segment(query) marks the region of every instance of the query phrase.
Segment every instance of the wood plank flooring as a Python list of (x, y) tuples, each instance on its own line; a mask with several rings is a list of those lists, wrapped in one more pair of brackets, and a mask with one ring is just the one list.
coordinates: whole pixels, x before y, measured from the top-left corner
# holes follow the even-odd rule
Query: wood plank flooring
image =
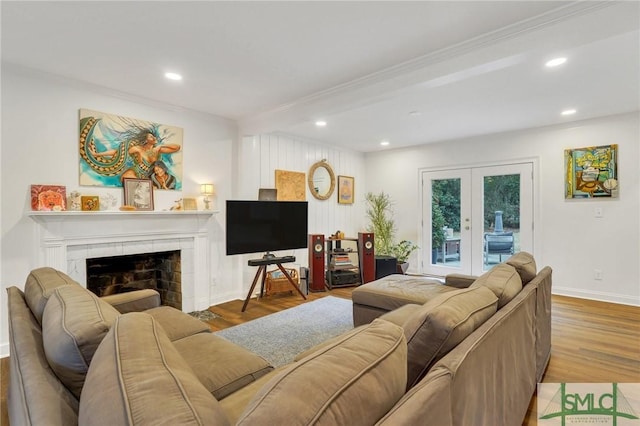
[[(552, 296), (552, 353), (550, 363), (543, 379), (543, 383), (575, 382), (640, 382), (640, 308), (623, 305), (558, 296)], [(236, 300), (217, 305), (210, 308), (218, 317), (207, 322), (214, 331), (234, 326), (276, 312), (293, 307), (305, 302), (300, 296), (283, 293), (248, 302), (247, 311), (241, 314), (242, 300)], [(0, 362), (1, 379), (0, 426), (8, 425), (6, 406), (6, 392), (8, 380), (8, 358), (2, 358)], [(341, 288), (326, 292), (308, 294), (308, 302), (329, 295), (350, 299), (353, 288)], [(534, 394), (523, 425), (530, 426), (536, 425), (536, 398)]]

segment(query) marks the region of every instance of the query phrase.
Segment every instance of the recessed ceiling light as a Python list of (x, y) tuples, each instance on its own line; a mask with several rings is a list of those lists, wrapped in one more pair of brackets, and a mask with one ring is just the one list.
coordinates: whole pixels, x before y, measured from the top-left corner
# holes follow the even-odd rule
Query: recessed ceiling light
[(387, 146), (391, 143), (389, 142), (390, 141), (384, 140), (380, 142), (380, 145), (383, 146)]
[(318, 127), (325, 127), (327, 124), (327, 122), (322, 120), (318, 120), (320, 121), (316, 121), (315, 124)]
[(567, 60), (568, 59), (564, 57), (561, 57), (557, 58), (547, 61), (545, 65), (548, 67), (555, 67), (564, 64)]
[(182, 75), (175, 73), (171, 72), (167, 72), (164, 74), (167, 79), (178, 81), (183, 79)]
[(409, 111), (409, 116), (415, 117), (420, 116), (423, 114), (419, 111), (411, 111), (410, 113)]
[(562, 115), (566, 116), (575, 114), (577, 111), (574, 109), (573, 109), (562, 110), (561, 115)]

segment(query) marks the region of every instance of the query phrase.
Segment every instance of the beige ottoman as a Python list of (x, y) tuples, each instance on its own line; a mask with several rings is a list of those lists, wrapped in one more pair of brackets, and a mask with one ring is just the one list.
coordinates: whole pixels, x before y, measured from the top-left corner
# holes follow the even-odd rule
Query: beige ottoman
[(352, 294), (354, 327), (369, 323), (374, 319), (386, 313), (407, 304), (417, 304), (422, 305), (436, 296), (448, 292), (458, 290), (457, 288), (443, 285), (442, 281), (432, 278), (393, 274), (360, 286), (353, 290)]

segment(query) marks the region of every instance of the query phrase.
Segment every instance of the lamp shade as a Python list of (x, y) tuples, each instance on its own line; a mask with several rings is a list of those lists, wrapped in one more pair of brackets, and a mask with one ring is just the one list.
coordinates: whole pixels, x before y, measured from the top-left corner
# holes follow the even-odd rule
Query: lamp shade
[(201, 194), (206, 195), (211, 195), (215, 194), (214, 184), (201, 184)]

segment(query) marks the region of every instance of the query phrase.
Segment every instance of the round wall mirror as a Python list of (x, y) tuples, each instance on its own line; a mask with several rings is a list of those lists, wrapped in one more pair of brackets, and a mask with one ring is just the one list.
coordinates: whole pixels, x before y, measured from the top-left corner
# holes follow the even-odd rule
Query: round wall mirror
[(325, 200), (331, 196), (335, 188), (335, 175), (330, 165), (324, 159), (312, 165), (309, 171), (308, 178), (308, 185), (311, 193), (316, 199)]

